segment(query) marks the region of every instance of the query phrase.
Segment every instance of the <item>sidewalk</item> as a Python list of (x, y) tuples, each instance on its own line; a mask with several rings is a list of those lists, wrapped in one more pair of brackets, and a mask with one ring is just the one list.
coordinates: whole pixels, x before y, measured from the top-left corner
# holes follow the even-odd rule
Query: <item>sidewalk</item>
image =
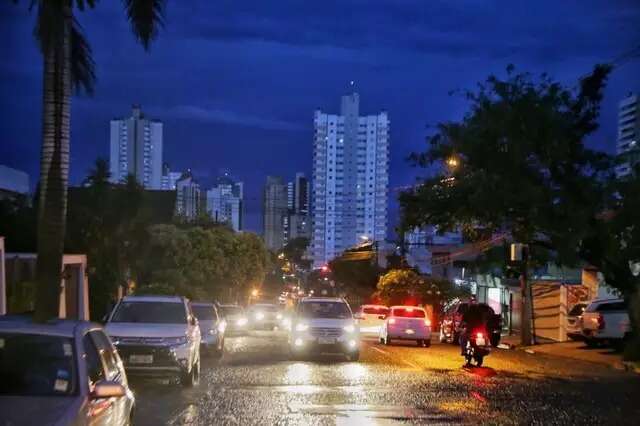
[(637, 363), (624, 362), (622, 359), (622, 354), (609, 347), (588, 348), (584, 342), (569, 341), (565, 342), (557, 342), (547, 341), (531, 346), (520, 346), (520, 335), (514, 335), (510, 336), (503, 336), (499, 348), (504, 349), (513, 349), (522, 350), (531, 354), (542, 354), (574, 359), (606, 365), (616, 369), (634, 371), (640, 374), (640, 369)]

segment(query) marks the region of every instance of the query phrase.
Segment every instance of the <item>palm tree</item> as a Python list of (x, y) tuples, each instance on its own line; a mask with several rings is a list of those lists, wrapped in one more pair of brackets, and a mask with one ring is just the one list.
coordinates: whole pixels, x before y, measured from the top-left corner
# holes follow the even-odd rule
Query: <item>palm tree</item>
[[(72, 91), (84, 91), (89, 94), (93, 92), (95, 77), (91, 48), (74, 13), (96, 8), (97, 0), (31, 0), (29, 10), (37, 9), (37, 16), (34, 34), (43, 57), (43, 106), (38, 223), (38, 257), (36, 277), (37, 283), (35, 310), (35, 319), (41, 321), (57, 316), (60, 289), (66, 218), (70, 139), (70, 102)], [(164, 23), (165, 0), (122, 0), (123, 6), (135, 37), (147, 50)]]

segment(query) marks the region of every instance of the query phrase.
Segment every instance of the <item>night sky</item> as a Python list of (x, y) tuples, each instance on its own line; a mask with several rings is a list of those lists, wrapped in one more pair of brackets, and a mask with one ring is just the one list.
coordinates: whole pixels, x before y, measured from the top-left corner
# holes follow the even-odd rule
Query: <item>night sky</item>
[[(363, 114), (388, 110), (392, 124), (390, 183), (393, 188), (413, 183), (418, 172), (404, 161), (410, 152), (422, 149), (430, 127), (440, 121), (459, 119), (467, 108), (461, 96), (449, 96), (450, 90), (470, 88), (491, 73), (502, 74), (510, 62), (519, 70), (537, 74), (545, 71), (561, 81), (572, 85), (597, 62), (608, 62), (640, 44), (640, 0), (538, 0), (534, 1), (432, 0), (219, 1), (213, 0), (168, 1), (166, 26), (148, 53), (134, 41), (119, 0), (102, 0), (95, 10), (77, 14), (93, 47), (98, 79), (94, 97), (74, 97), (72, 111), (71, 183), (79, 183), (98, 156), (108, 156), (110, 118), (129, 115), (131, 104), (140, 103), (148, 116), (164, 120), (164, 159), (175, 169), (190, 168), (206, 184), (223, 168), (246, 183), (246, 223), (250, 230), (261, 230), (260, 193), (268, 173), (291, 179), (296, 171), (310, 172), (313, 110), (338, 112), (340, 95), (345, 94), (352, 79), (360, 95)], [(41, 120), (41, 59), (32, 35), (35, 15), (27, 11), (29, 1), (0, 3), (0, 61), (0, 163), (29, 172), (34, 187), (38, 172)], [(611, 153), (616, 145), (616, 104), (628, 91), (640, 91), (640, 58), (623, 63), (612, 75), (604, 100), (600, 129), (588, 144)], [(394, 189), (390, 198), (392, 227), (398, 218)]]

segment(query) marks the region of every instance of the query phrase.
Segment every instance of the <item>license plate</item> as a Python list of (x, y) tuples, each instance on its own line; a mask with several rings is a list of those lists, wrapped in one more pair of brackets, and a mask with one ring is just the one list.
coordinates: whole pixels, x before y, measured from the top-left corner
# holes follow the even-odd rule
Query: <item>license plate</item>
[(129, 358), (129, 363), (134, 364), (152, 364), (153, 362), (153, 355), (130, 355)]
[(335, 338), (327, 337), (319, 337), (318, 339), (318, 343), (321, 344), (335, 344), (336, 341)]
[(412, 329), (408, 329), (404, 331), (406, 332), (404, 333), (409, 334), (413, 334), (416, 332)]
[(478, 337), (476, 340), (476, 345), (479, 346), (483, 346), (485, 345), (485, 341), (484, 337)]

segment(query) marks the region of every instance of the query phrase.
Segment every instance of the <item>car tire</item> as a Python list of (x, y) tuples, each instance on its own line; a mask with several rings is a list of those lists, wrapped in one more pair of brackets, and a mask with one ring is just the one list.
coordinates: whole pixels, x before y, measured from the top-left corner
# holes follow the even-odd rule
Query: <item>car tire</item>
[(423, 342), (423, 347), (428, 348), (431, 346), (431, 339), (424, 339)]
[(475, 358), (477, 367), (481, 367), (483, 364), (483, 362), (484, 356), (476, 356)]
[(347, 360), (351, 362), (354, 362), (359, 360), (360, 355), (360, 351), (359, 350), (351, 353), (347, 353), (346, 356)]
[(199, 384), (200, 376), (200, 360), (198, 359), (196, 363), (192, 367), (190, 372), (186, 372), (182, 375), (181, 380), (181, 384), (185, 387), (194, 387)]
[(492, 334), (490, 338), (490, 340), (491, 346), (495, 348), (496, 347), (499, 345), (501, 337), (500, 335)]
[(418, 347), (423, 347), (424, 345), (424, 340), (422, 339), (418, 339), (417, 338), (416, 343)]

